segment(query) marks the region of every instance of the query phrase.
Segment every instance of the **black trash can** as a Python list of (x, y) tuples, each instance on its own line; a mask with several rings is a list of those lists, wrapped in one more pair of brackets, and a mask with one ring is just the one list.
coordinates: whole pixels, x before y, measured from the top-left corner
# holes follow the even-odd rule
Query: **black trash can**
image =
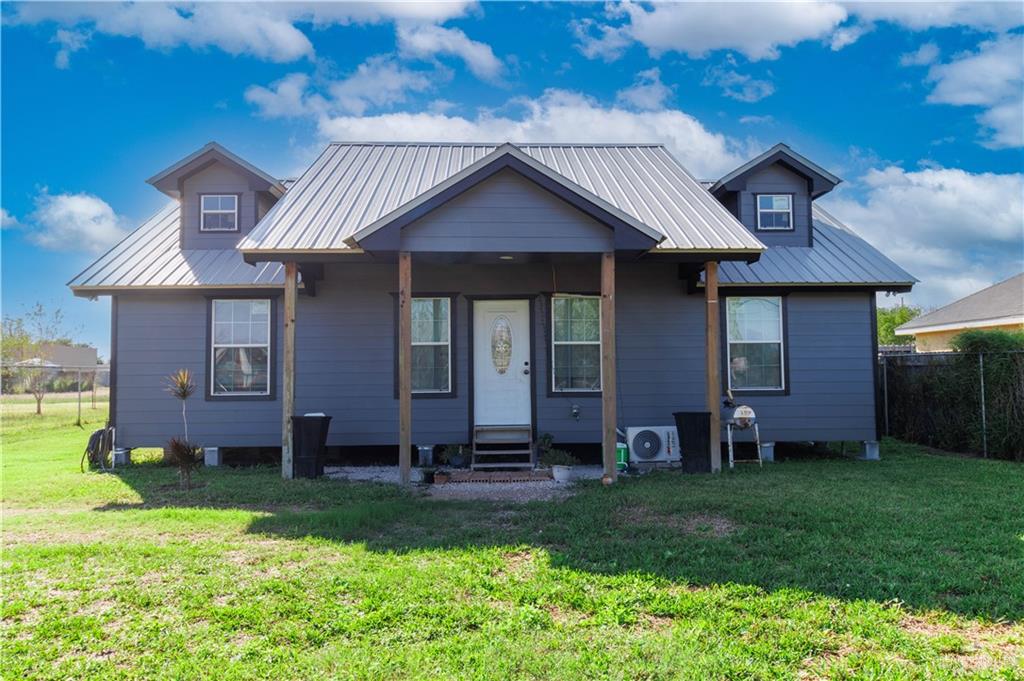
[(683, 468), (686, 473), (711, 473), (710, 438), (710, 412), (673, 412), (676, 425)]
[(293, 478), (315, 478), (323, 475), (326, 444), (331, 416), (311, 416), (292, 416), (293, 440)]

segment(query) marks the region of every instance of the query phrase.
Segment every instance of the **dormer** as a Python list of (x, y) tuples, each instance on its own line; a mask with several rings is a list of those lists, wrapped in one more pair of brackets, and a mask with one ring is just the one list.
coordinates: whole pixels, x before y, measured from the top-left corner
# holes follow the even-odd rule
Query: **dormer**
[(767, 246), (811, 246), (812, 201), (830, 191), (842, 180), (781, 143), (726, 175), (711, 186), (710, 191), (751, 231)]
[(165, 194), (178, 200), (181, 205), (180, 245), (182, 249), (232, 249), (243, 236), (249, 232), (286, 190), (281, 182), (214, 142), (210, 142), (197, 151), (150, 178), (147, 182)]

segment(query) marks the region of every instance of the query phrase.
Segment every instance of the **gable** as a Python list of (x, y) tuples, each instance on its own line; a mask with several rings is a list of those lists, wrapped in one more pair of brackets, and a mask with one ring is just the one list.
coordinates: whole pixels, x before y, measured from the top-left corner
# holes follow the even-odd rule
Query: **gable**
[(403, 229), (400, 240), (402, 250), (436, 252), (597, 252), (614, 250), (614, 230), (512, 170), (504, 169), (414, 221)]

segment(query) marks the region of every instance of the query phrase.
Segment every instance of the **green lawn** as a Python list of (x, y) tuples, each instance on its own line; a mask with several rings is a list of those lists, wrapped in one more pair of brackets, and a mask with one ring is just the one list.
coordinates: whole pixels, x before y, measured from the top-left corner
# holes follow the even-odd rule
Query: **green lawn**
[(104, 413), (85, 408), (86, 430), (74, 428), (75, 404), (54, 403), (42, 418), (5, 406), (3, 429), (3, 678), (535, 678), (976, 678), (1024, 679), (1024, 469), (1017, 465), (933, 455), (889, 441), (880, 464), (835, 458), (783, 463), (711, 477), (665, 473), (624, 481), (610, 488), (587, 483), (569, 500), (522, 505), (436, 501), (391, 487), (327, 481), (281, 481), (275, 469), (199, 471), (193, 492), (177, 491), (175, 473), (149, 460), (115, 475), (77, 471), (87, 432), (101, 424)]

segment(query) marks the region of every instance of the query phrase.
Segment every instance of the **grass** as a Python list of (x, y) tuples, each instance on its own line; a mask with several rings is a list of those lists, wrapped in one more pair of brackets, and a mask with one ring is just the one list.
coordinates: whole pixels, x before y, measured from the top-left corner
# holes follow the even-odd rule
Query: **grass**
[(880, 464), (836, 457), (784, 463), (717, 476), (651, 475), (608, 488), (587, 483), (569, 500), (521, 505), (436, 501), (389, 486), (325, 481), (281, 481), (275, 468), (198, 471), (198, 490), (178, 491), (175, 472), (149, 459), (115, 475), (78, 472), (78, 460), (89, 430), (102, 424), (103, 412), (84, 409), (86, 429), (74, 428), (75, 405), (53, 404), (43, 417), (5, 410), (3, 429), (3, 678), (610, 678), (1024, 678), (1024, 518), (1024, 472), (1019, 465), (930, 454), (896, 442), (886, 442)]

